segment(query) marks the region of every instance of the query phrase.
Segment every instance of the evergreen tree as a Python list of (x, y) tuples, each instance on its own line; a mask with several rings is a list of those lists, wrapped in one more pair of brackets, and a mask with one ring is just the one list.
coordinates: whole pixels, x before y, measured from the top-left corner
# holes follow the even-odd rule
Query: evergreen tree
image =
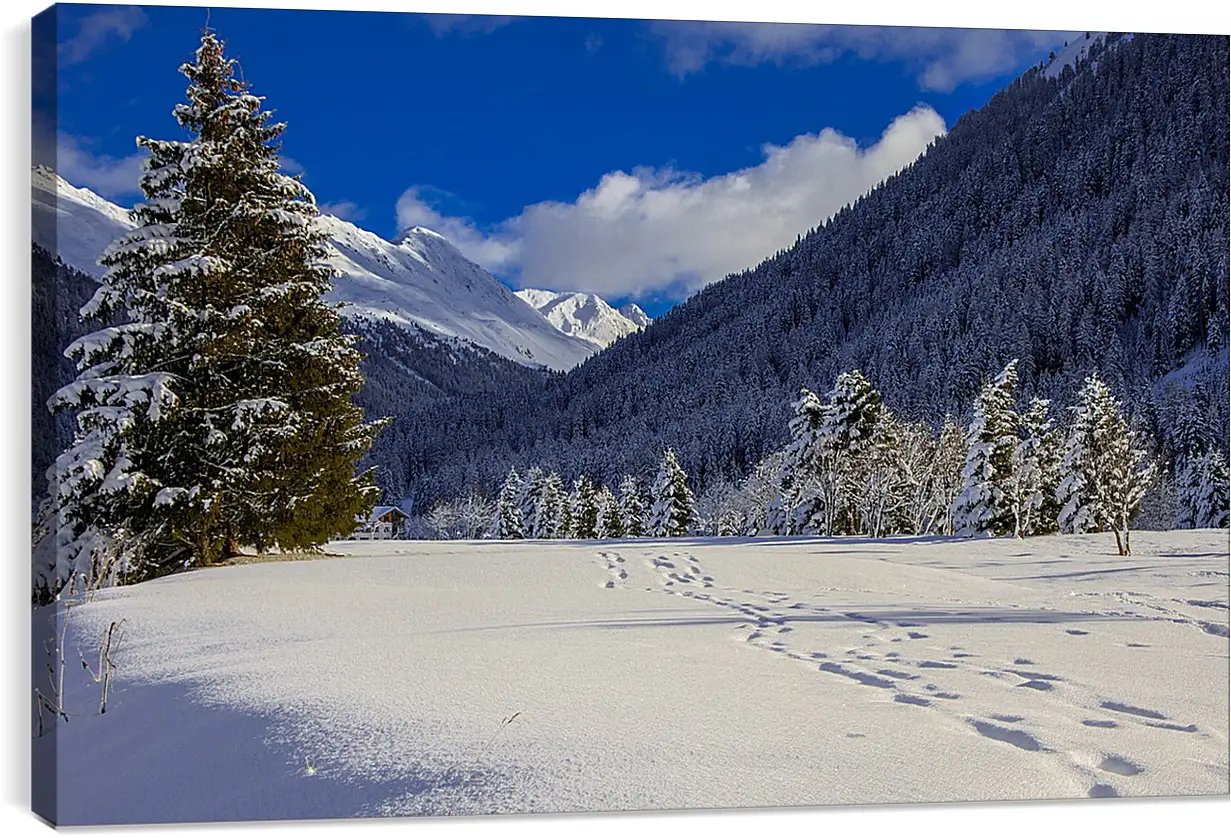
[(1228, 526), (1228, 468), (1226, 455), (1217, 449), (1181, 458), (1177, 467), (1178, 504), (1177, 525), (1192, 528), (1220, 528)]
[(79, 378), (52, 397), (52, 407), (76, 411), (77, 436), (49, 474), (48, 529), (54, 539), (55, 566), (37, 566), (35, 584), (49, 597), (76, 575), (97, 579), (118, 570), (134, 581), (190, 565), (205, 565), (239, 550), (239, 546), (306, 548), (353, 529), (356, 518), (370, 511), (378, 493), (370, 472), (356, 476), (356, 464), (368, 449), (381, 423), (366, 423), (351, 398), (363, 385), (353, 339), (340, 334), (337, 308), (320, 302), (332, 279), (313, 197), (297, 180), (279, 173), (278, 139), (284, 129), (234, 75), (235, 61), (224, 57), (222, 41), (206, 32), (194, 60), (179, 68), (191, 84), (175, 114), (189, 141), (136, 140), (150, 154), (140, 184), (147, 200), (132, 210), (138, 227), (117, 239), (99, 260), (106, 269), (97, 292), (81, 312), (85, 319), (114, 324), (76, 341), (68, 351), (80, 370)]
[(1130, 555), (1129, 524), (1150, 481), (1151, 471), (1145, 463), (1145, 455), (1106, 384), (1096, 375), (1090, 375), (1079, 395), (1079, 403), (1073, 408), (1074, 418), (1069, 431), (1062, 469), (1065, 476), (1057, 488), (1057, 500), (1063, 506), (1058, 521), (1061, 531), (1075, 533), (1113, 531), (1119, 555)]
[(544, 490), (542, 519), (543, 523), (543, 538), (569, 538), (572, 526), (571, 510), (568, 496), (562, 479), (559, 474), (553, 472), (547, 476)]
[(1215, 450), (1206, 453), (1202, 460), (1201, 468), (1202, 478), (1200, 484), (1201, 490), (1198, 496), (1197, 511), (1197, 523), (1199, 527), (1218, 528), (1227, 528), (1229, 521), (1228, 485), (1229, 473), (1227, 458), (1224, 452)]
[(824, 418), (824, 409), (816, 395), (806, 388), (801, 388), (799, 396), (793, 405), (793, 415), (788, 425), (790, 437), (780, 475), (780, 492), (769, 507), (767, 525), (772, 533), (785, 535), (796, 534), (817, 515), (820, 501), (814, 479), (817, 436)]
[(1049, 401), (1036, 398), (1020, 416), (1020, 437), (1012, 451), (1010, 472), (1005, 483), (1005, 498), (1013, 518), (1013, 532), (1018, 538), (1054, 530), (1056, 517), (1055, 492), (1059, 479), (1059, 450), (1055, 433), (1048, 415)]
[(1003, 535), (1014, 531), (1014, 521), (1006, 494), (1006, 487), (1012, 473), (1012, 457), (1017, 441), (1017, 418), (1014, 393), (1017, 382), (1017, 359), (1009, 362), (1001, 373), (982, 389), (976, 401), (973, 418), (967, 432), (967, 454), (962, 476), (962, 489), (953, 506), (954, 527), (958, 535), (970, 536), (980, 533)]
[(623, 522), (619, 503), (616, 497), (606, 485), (599, 488), (595, 498), (597, 510), (597, 537), (604, 539), (618, 539), (624, 536)]
[(515, 468), (511, 468), (498, 496), (496, 519), (493, 529), (495, 537), (499, 539), (521, 539), (525, 537), (525, 527), (520, 502), (522, 491), (521, 479)]
[(859, 369), (839, 374), (825, 406), (812, 460), (812, 475), (819, 494), (821, 515), (808, 522), (812, 530), (827, 534), (853, 534), (867, 529), (860, 516), (860, 499), (868, 487), (874, 463), (878, 468), (875, 507), (888, 498), (893, 479), (890, 465), (892, 444), (888, 439), (891, 423), (882, 421), (886, 417), (882, 397)]
[(624, 536), (632, 538), (645, 536), (646, 532), (645, 506), (638, 487), (636, 478), (631, 475), (625, 475), (620, 484), (619, 508)]
[(697, 521), (693, 494), (687, 484), (687, 476), (678, 461), (674, 450), (666, 449), (652, 490), (653, 504), (650, 514), (649, 531), (651, 536), (662, 538), (680, 537), (688, 535)]
[(522, 517), (524, 537), (534, 539), (543, 538), (544, 527), (540, 509), (546, 483), (546, 476), (539, 467), (532, 467), (527, 470), (521, 486), (518, 502)]
[(570, 519), (569, 537), (580, 539), (592, 539), (598, 537), (598, 514), (597, 497), (593, 483), (587, 476), (581, 475), (575, 480), (572, 494), (569, 501)]

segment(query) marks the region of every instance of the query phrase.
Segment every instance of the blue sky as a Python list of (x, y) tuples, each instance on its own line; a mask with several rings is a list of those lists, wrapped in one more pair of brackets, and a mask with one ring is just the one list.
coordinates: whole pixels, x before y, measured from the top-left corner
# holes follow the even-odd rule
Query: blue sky
[[(929, 141), (1073, 33), (451, 16), (213, 8), (207, 16), (257, 92), (288, 126), (282, 150), (325, 208), (389, 239), (411, 223), (434, 227), (512, 287), (594, 290), (616, 303), (634, 298), (655, 314), (707, 282), (760, 261), (918, 155)], [(207, 14), (204, 8), (61, 5), (58, 38), (58, 134), (60, 174), (126, 205), (137, 198), (134, 136), (179, 137), (170, 109), (183, 99), (185, 80), (175, 70), (194, 51)]]

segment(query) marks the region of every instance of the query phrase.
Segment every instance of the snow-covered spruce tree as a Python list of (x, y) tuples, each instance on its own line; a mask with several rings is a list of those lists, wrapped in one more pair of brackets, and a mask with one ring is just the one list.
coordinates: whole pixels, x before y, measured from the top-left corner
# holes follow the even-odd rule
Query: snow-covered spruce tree
[(624, 537), (643, 537), (646, 533), (646, 524), (645, 505), (640, 493), (636, 478), (631, 475), (625, 475), (621, 481), (619, 489), (619, 507)]
[(586, 475), (581, 475), (574, 482), (574, 487), (569, 499), (570, 522), (569, 537), (580, 539), (592, 539), (598, 537), (598, 512), (596, 492), (592, 482)]
[(595, 496), (595, 502), (597, 509), (597, 537), (603, 539), (618, 539), (624, 536), (623, 523), (619, 503), (616, 497), (607, 486), (603, 485), (598, 490)]
[(186, 101), (174, 114), (191, 138), (186, 141), (136, 140), (150, 155), (139, 183), (147, 200), (132, 211), (138, 227), (109, 245), (99, 262), (106, 268), (99, 288), (82, 312), (84, 319), (115, 323), (75, 342), (67, 351), (81, 370), (78, 379), (52, 396), (51, 407), (76, 411), (77, 436), (49, 473), (55, 566), (36, 568), (35, 585), (51, 595), (76, 575), (96, 578), (115, 562), (130, 581), (155, 576), (183, 566), (208, 564), (246, 545), (306, 548), (353, 529), (356, 517), (370, 510), (378, 492), (369, 473), (356, 475), (356, 464), (370, 446), (380, 423), (366, 423), (351, 397), (362, 385), (354, 339), (340, 335), (337, 309), (320, 302), (332, 279), (313, 197), (298, 181), (279, 173), (278, 140), (284, 129), (234, 75), (235, 62), (223, 56), (223, 42), (206, 32), (194, 60), (179, 69), (190, 81)]
[(565, 489), (563, 480), (559, 474), (553, 472), (546, 477), (541, 505), (541, 517), (543, 528), (540, 538), (570, 538), (571, 522), (571, 512), (568, 494)]
[(1227, 466), (1225, 453), (1209, 443), (1207, 429), (1202, 420), (1197, 400), (1201, 397), (1199, 389), (1195, 394), (1186, 392), (1177, 408), (1171, 439), (1175, 451), (1174, 476), (1176, 493), (1175, 528), (1227, 527)]
[(1191, 454), (1178, 460), (1176, 471), (1179, 511), (1177, 525), (1200, 528), (1222, 528), (1228, 526), (1228, 466), (1226, 454), (1220, 450), (1214, 449), (1198, 454)]
[(1061, 531), (1071, 533), (1113, 531), (1119, 555), (1130, 555), (1129, 524), (1149, 484), (1152, 471), (1145, 462), (1145, 454), (1106, 384), (1096, 375), (1090, 375), (1079, 394), (1079, 403), (1071, 409), (1074, 415), (1069, 431), (1061, 470), (1064, 476), (1057, 489), (1057, 500), (1062, 506), (1058, 521)]
[(518, 503), (522, 518), (524, 538), (543, 538), (541, 534), (543, 527), (540, 517), (540, 503), (544, 490), (546, 477), (541, 469), (537, 467), (530, 467), (526, 472), (522, 480)]
[(1014, 359), (1008, 363), (1002, 372), (982, 389), (976, 400), (973, 418), (967, 432), (967, 453), (962, 475), (962, 489), (953, 506), (953, 524), (957, 535), (971, 536), (981, 533), (1004, 535), (1014, 531), (1014, 520), (1006, 495), (1006, 484), (1012, 472), (1012, 455), (1018, 440), (1017, 430), (1018, 420), (1015, 407), (1016, 369), (1018, 361)]
[(1005, 497), (1013, 518), (1013, 533), (1019, 538), (1055, 531), (1058, 508), (1055, 502), (1055, 492), (1059, 481), (1060, 453), (1057, 434), (1048, 415), (1049, 401), (1035, 398), (1019, 418), (1019, 438), (1012, 452), (1010, 473), (1005, 483)]
[(768, 506), (766, 513), (766, 526), (772, 534), (791, 535), (802, 531), (800, 521), (805, 525), (817, 516), (819, 502), (813, 477), (817, 452), (816, 441), (823, 419), (823, 406), (815, 394), (806, 388), (801, 388), (800, 393), (793, 405), (793, 414), (788, 424), (790, 441), (785, 451), (778, 478), (779, 491)]
[(867, 483), (873, 461), (880, 457), (875, 439), (888, 427), (881, 424), (884, 409), (882, 396), (858, 369), (840, 374), (828, 396), (817, 441), (818, 452), (814, 457), (814, 477), (820, 494), (823, 519), (812, 521), (812, 529), (825, 534), (851, 534), (864, 531), (865, 527), (859, 516), (859, 498)]
[(1227, 528), (1229, 523), (1229, 474), (1227, 454), (1220, 450), (1211, 450), (1203, 456), (1200, 467), (1201, 479), (1199, 483), (1200, 489), (1198, 496), (1196, 520), (1199, 527), (1218, 528)]
[(666, 538), (687, 536), (696, 525), (696, 515), (694, 497), (687, 484), (687, 476), (680, 465), (673, 449), (667, 449), (652, 488), (653, 505), (650, 512), (649, 533), (652, 537)]
[(494, 537), (498, 539), (521, 539), (525, 537), (525, 527), (521, 508), (519, 503), (522, 495), (522, 481), (515, 468), (511, 468), (498, 496), (496, 517), (493, 529)]

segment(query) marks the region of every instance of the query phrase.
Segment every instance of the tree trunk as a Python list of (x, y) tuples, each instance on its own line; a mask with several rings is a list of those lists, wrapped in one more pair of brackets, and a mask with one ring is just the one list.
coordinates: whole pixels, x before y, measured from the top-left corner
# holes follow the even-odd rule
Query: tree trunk
[(1117, 545), (1118, 555), (1123, 556), (1127, 555), (1127, 553), (1125, 545), (1121, 538), (1120, 532), (1118, 528), (1113, 526), (1113, 532)]
[(223, 549), (223, 558), (227, 559), (242, 555), (242, 551), (236, 537), (232, 526), (228, 523)]
[(197, 566), (209, 566), (211, 563), (209, 549), (209, 544), (204, 525), (197, 533), (195, 541), (195, 555)]

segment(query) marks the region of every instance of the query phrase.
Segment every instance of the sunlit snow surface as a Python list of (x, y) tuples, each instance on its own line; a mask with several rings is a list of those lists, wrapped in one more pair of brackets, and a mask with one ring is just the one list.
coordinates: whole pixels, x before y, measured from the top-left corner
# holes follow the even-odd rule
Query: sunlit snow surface
[(66, 697), (73, 719), (58, 731), (62, 823), (787, 805), (1228, 793), (1228, 546), (1226, 530), (1134, 534), (1134, 556), (1117, 558), (1109, 535), (1000, 540), (816, 538), (585, 542), (377, 542), (332, 544), (345, 558), (213, 568), (110, 591), (71, 611), (70, 661), (97, 658), (97, 639), (110, 621), (124, 620), (108, 713), (97, 713), (97, 687), (81, 678)]

